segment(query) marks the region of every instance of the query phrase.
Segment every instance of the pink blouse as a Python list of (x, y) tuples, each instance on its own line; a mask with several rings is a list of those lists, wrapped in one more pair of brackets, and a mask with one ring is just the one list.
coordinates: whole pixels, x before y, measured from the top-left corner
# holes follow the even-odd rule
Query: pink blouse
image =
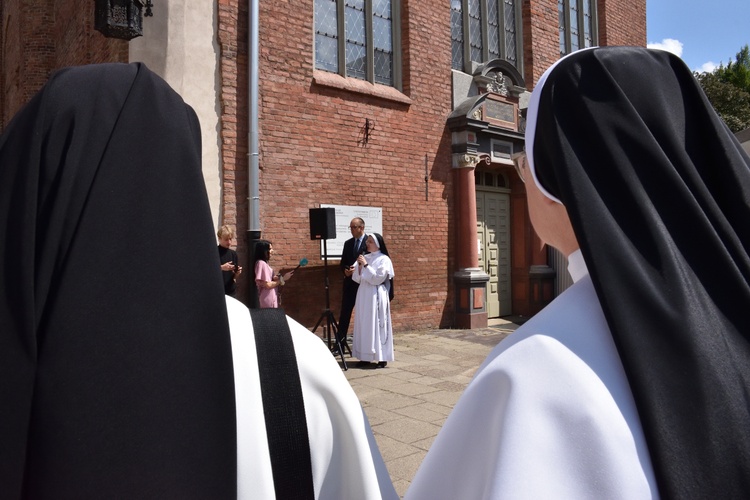
[(258, 290), (260, 308), (278, 308), (278, 299), (277, 288), (267, 288), (264, 286), (265, 282), (273, 281), (273, 270), (268, 263), (262, 260), (257, 260), (255, 267), (255, 279)]

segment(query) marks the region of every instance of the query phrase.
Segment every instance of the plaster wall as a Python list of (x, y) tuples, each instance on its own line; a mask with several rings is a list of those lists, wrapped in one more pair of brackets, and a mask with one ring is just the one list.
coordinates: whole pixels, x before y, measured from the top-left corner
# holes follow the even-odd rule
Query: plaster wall
[(202, 167), (214, 224), (218, 227), (222, 222), (221, 205), (222, 185), (220, 181), (219, 127), (220, 105), (216, 95), (219, 87), (218, 60), (218, 47), (216, 40), (217, 15), (215, 2), (190, 2), (186, 0), (164, 0), (154, 5), (154, 17), (144, 18), (144, 36), (132, 40), (129, 45), (129, 62), (143, 62), (168, 82), (197, 113), (201, 126), (202, 142)]

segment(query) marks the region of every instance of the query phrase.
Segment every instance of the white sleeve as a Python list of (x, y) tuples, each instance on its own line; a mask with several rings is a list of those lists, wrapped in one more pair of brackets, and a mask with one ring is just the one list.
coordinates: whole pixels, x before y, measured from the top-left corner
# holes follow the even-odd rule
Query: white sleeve
[(374, 263), (369, 265), (362, 270), (360, 281), (368, 283), (375, 286), (382, 284), (390, 277), (390, 269), (389, 262), (384, 259), (380, 259)]
[(352, 277), (352, 280), (356, 282), (356, 283), (360, 283), (361, 282), (360, 269), (358, 262), (355, 262), (354, 265)]
[(554, 302), (494, 349), (452, 411), (412, 482), (405, 498), (411, 500), (512, 498), (517, 499), (631, 499), (658, 498), (658, 493), (643, 432), (623, 368), (592, 287), (584, 290), (575, 285)]
[(320, 338), (293, 320), (289, 319), (301, 379), (310, 443), (316, 498), (398, 499), (368, 422), (357, 397), (336, 361)]

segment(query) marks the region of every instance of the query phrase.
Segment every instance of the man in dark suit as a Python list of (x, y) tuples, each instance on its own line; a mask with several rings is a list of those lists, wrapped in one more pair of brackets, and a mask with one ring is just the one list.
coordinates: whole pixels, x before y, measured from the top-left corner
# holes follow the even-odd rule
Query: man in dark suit
[(340, 266), (344, 275), (342, 301), (337, 336), (337, 340), (344, 342), (347, 335), (352, 312), (355, 304), (357, 292), (359, 284), (352, 280), (353, 266), (357, 259), (358, 255), (366, 253), (366, 244), (365, 223), (363, 219), (356, 217), (350, 221), (350, 230), (353, 238), (347, 240), (344, 245), (340, 262)]

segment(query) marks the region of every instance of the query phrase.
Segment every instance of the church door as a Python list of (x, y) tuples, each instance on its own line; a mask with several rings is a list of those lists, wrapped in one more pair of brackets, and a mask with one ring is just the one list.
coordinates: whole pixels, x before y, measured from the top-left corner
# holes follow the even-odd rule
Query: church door
[(488, 318), (495, 318), (511, 314), (511, 290), (510, 231), (510, 216), (509, 211), (510, 203), (509, 194), (490, 191), (482, 191), (477, 189), (476, 195), (477, 201), (477, 234), (479, 245), (479, 264), (483, 271), (489, 275), (489, 281), (487, 285), (487, 308)]

